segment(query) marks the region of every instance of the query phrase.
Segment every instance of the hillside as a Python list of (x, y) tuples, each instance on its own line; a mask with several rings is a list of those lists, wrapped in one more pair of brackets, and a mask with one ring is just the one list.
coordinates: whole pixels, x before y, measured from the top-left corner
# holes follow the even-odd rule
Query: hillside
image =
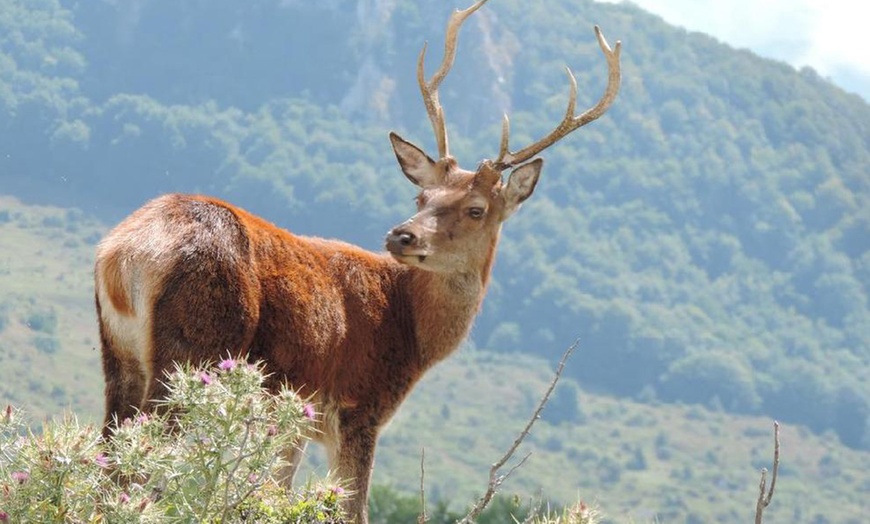
[[(567, 373), (587, 398), (608, 399), (627, 411), (648, 410), (657, 429), (695, 409), (712, 411), (710, 426), (731, 438), (730, 427), (774, 418), (852, 464), (866, 459), (870, 444), (870, 106), (806, 69), (799, 71), (671, 26), (633, 6), (569, 0), (536, 4), (514, 0), (492, 0), (464, 28), (456, 66), (441, 88), (454, 152), (466, 168), (497, 152), (501, 113), (511, 113), (513, 145), (544, 135), (560, 118), (567, 96), (566, 63), (577, 75), (581, 106), (593, 103), (603, 87), (605, 68), (590, 27), (599, 23), (610, 40), (623, 40), (624, 88), (609, 114), (549, 150), (537, 193), (506, 226), (491, 288), (472, 336), (472, 345), (510, 355), (520, 352), (552, 361), (569, 341), (581, 337), (583, 350)], [(344, 239), (379, 250), (384, 231), (411, 214), (413, 189), (397, 170), (385, 135), (391, 128), (428, 147), (433, 141), (416, 86), (413, 67), (423, 40), (430, 41), (429, 67), (434, 69), (451, 3), (257, 0), (249, 2), (89, 2), (0, 0), (0, 402), (19, 402), (38, 415), (55, 414), (67, 406), (98, 419), (101, 392), (90, 279), (93, 246), (104, 230), (149, 198), (168, 191), (204, 192), (228, 199), (295, 232)], [(866, 490), (868, 479), (857, 470), (843, 496)], [(799, 469), (794, 484), (818, 485), (832, 482)], [(707, 515), (729, 515), (730, 501)], [(487, 422), (482, 417), (468, 427), (479, 433)], [(705, 455), (687, 454), (700, 469)], [(770, 440), (762, 423), (758, 442)], [(603, 440), (595, 433), (570, 438)], [(590, 465), (579, 455), (565, 460)], [(678, 430), (661, 429), (670, 440)]]
[(37, 420), (70, 409), (82, 415), (85, 420), (97, 420), (102, 400), (102, 380), (98, 349), (99, 345), (93, 309), (93, 285), (89, 268), (92, 264), (94, 244), (105, 228), (77, 211), (44, 206), (26, 206), (12, 198), (0, 194), (0, 331), (0, 406), (10, 403), (27, 409)]
[[(506, 484), (505, 493), (518, 493), (523, 499), (546, 496), (560, 502), (580, 498), (600, 504), (609, 522), (750, 522), (754, 514), (760, 468), (770, 468), (772, 457), (772, 421), (761, 417), (737, 416), (696, 406), (651, 405), (580, 391), (575, 410), (559, 415), (545, 409), (543, 420), (518, 454), (533, 453), (526, 464)], [(419, 484), (420, 448), (425, 448), (427, 493), (464, 505), (484, 490), (488, 468), (509, 446), (550, 381), (550, 368), (541, 360), (514, 354), (505, 355), (467, 349), (432, 372), (414, 393), (384, 435), (374, 479), (412, 493)], [(785, 426), (782, 435), (784, 460), (774, 502), (764, 520), (769, 523), (802, 522), (861, 523), (868, 510), (864, 495), (870, 487), (870, 455), (841, 447), (829, 435), (818, 437), (801, 427)], [(577, 394), (576, 383), (563, 383), (557, 398)], [(584, 349), (581, 345), (568, 367), (583, 365)]]
[[(759, 469), (770, 466), (772, 429), (770, 418), (727, 414), (720, 405), (696, 406), (638, 402), (590, 392), (569, 379), (562, 383), (519, 455), (532, 452), (528, 463), (509, 480), (503, 493), (525, 499), (544, 496), (557, 505), (580, 498), (601, 506), (610, 522), (692, 522), (736, 522), (748, 520), (753, 511)], [(102, 415), (102, 382), (90, 293), (90, 262), (93, 244), (104, 228), (76, 212), (45, 206), (28, 206), (8, 197), (0, 198), (0, 289), (9, 290), (0, 304), (0, 402), (25, 407), (36, 421), (71, 409), (84, 421), (98, 423)], [(543, 359), (520, 354), (501, 354), (468, 346), (433, 370), (417, 388), (381, 437), (374, 483), (414, 496), (418, 484), (420, 450), (425, 448), (426, 488), (430, 500), (447, 500), (454, 509), (462, 509), (482, 491), (489, 465), (507, 448), (543, 393), (551, 376), (550, 366)], [(870, 489), (870, 453), (844, 448), (830, 432), (819, 437), (801, 426), (786, 424), (783, 428), (783, 463), (775, 500), (766, 523), (815, 521), (819, 515), (835, 523), (859, 522), (867, 508), (860, 494)], [(306, 469), (321, 476), (326, 473), (322, 449), (310, 447)], [(583, 343), (566, 368), (570, 371), (583, 366), (588, 348)]]

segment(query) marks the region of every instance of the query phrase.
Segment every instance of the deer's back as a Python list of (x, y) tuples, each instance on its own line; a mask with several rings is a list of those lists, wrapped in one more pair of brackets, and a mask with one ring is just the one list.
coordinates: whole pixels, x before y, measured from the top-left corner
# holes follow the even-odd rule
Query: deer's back
[[(230, 355), (248, 354), (252, 359), (264, 360), (276, 383), (287, 381), (295, 387), (328, 394), (351, 405), (367, 395), (366, 390), (390, 373), (390, 365), (409, 367), (396, 360), (408, 359), (413, 339), (412, 320), (401, 315), (402, 292), (395, 283), (403, 277), (401, 268), (385, 258), (344, 243), (295, 236), (253, 215), (218, 200), (199, 196), (167, 195), (149, 202), (110, 232), (98, 247), (95, 277), (101, 327), (114, 342), (112, 348), (122, 360), (138, 363), (147, 378), (172, 367), (171, 361), (215, 361)], [(374, 355), (377, 346), (392, 356)]]

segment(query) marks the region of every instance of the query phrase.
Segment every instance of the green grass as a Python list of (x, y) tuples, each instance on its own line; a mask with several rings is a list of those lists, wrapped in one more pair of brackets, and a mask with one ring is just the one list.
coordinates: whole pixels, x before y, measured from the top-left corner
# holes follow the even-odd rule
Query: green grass
[[(29, 413), (37, 420), (70, 408), (89, 421), (98, 419), (102, 400), (102, 382), (96, 325), (93, 309), (92, 269), (94, 246), (105, 227), (75, 211), (43, 206), (28, 206), (6, 195), (0, 198), (0, 262), (0, 371), (0, 402), (26, 406)], [(56, 317), (56, 326), (48, 332), (37, 330), (27, 324), (32, 315)], [(37, 345), (40, 338), (55, 341), (56, 351), (45, 352), (51, 345)]]

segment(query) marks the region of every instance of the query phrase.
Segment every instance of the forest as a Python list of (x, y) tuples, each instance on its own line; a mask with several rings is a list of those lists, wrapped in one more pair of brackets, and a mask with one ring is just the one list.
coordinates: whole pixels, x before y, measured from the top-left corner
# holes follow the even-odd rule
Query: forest
[[(729, 47), (705, 35), (675, 28), (632, 5), (573, 0), (541, 3), (493, 0), (463, 30), (455, 67), (441, 89), (454, 155), (466, 169), (497, 154), (502, 113), (510, 114), (513, 144), (529, 143), (548, 132), (560, 120), (568, 97), (567, 64), (577, 77), (580, 107), (594, 105), (606, 82), (606, 67), (591, 27), (598, 23), (610, 41), (623, 41), (623, 87), (609, 113), (548, 150), (538, 191), (505, 226), (491, 287), (468, 346), (504, 354), (531, 354), (553, 361), (577, 337), (581, 348), (565, 375), (585, 391), (649, 405), (696, 405), (731, 414), (762, 416), (801, 426), (865, 453), (870, 444), (870, 105), (807, 69), (799, 70)], [(35, 223), (24, 213), (0, 206), (0, 224), (72, 231), (89, 250), (106, 229), (153, 196), (172, 191), (206, 193), (224, 198), (296, 233), (343, 239), (379, 251), (385, 231), (412, 214), (414, 190), (396, 167), (386, 134), (394, 129), (432, 152), (435, 148), (415, 79), (416, 58), (424, 41), (430, 42), (430, 62), (439, 61), (444, 24), (453, 2), (331, 0), (314, 3), (274, 0), (231, 2), (0, 0), (0, 197), (69, 210), (45, 223)], [(28, 342), (48, 353), (75, 351), (57, 326), (66, 304), (34, 303), (26, 283), (12, 285), (16, 265), (52, 264), (35, 252), (31, 263), (8, 251), (0, 259), (0, 321), (0, 341), (25, 324), (31, 329)], [(0, 398), (26, 398), (28, 394), (0, 385)], [(7, 339), (0, 348), (0, 358), (16, 359)], [(569, 420), (577, 408), (570, 400), (560, 405)], [(84, 263), (76, 279), (86, 282), (91, 268)], [(75, 298), (90, 307), (92, 289)]]

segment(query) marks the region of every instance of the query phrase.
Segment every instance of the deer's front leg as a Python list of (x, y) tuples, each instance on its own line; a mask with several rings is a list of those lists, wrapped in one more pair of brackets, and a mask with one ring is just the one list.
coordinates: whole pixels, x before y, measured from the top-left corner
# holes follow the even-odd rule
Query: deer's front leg
[(377, 436), (377, 427), (362, 427), (358, 424), (351, 423), (341, 425), (338, 447), (335, 453), (330, 453), (332, 460), (331, 467), (337, 474), (347, 488), (350, 494), (344, 506), (349, 522), (357, 524), (368, 524), (368, 499), (369, 485), (374, 462), (374, 455)]

